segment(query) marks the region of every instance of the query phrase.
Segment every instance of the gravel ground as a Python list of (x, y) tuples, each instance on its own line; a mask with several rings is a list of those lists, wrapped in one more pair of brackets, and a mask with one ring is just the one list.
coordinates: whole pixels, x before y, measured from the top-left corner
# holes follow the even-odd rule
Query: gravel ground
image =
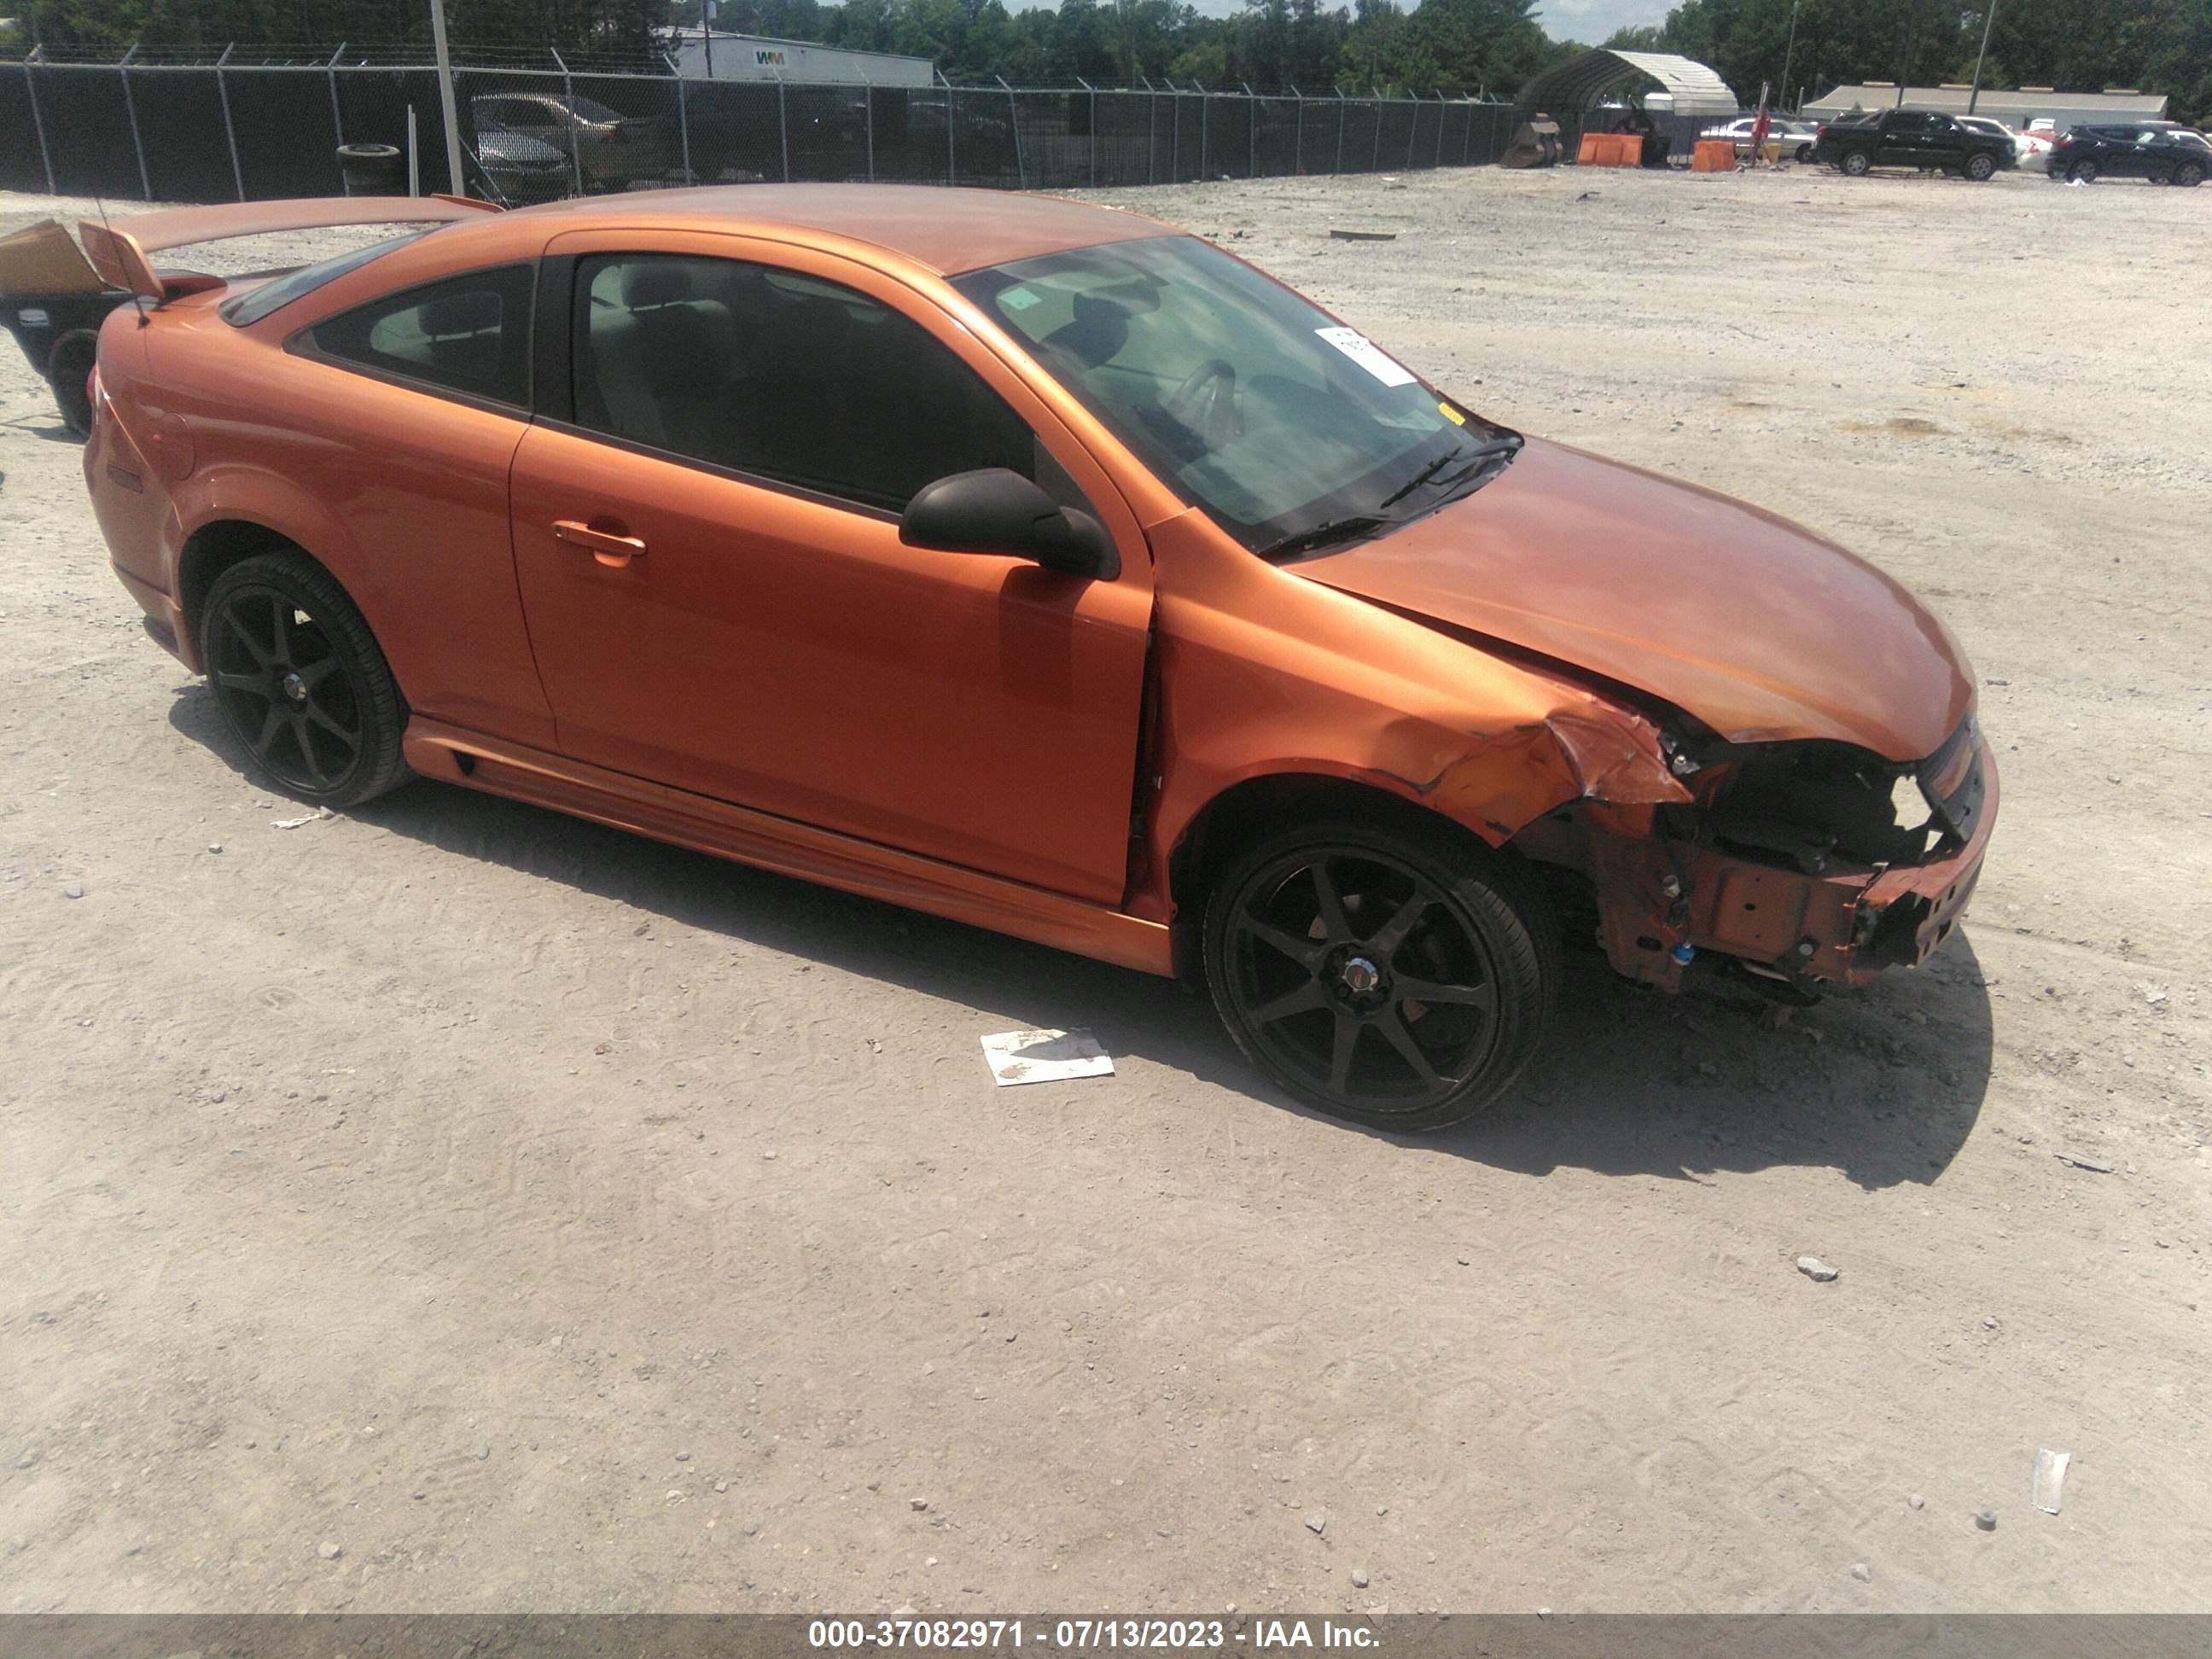
[[(1753, 498), (1856, 545), (1936, 605), (1976, 659), (2007, 799), (1972, 921), (1936, 963), (1776, 1024), (1728, 1001), (1655, 1000), (1585, 972), (1527, 1087), (1489, 1123), (1417, 1143), (1360, 1133), (1291, 1110), (1241, 1066), (1201, 1004), (1165, 984), (434, 785), (307, 825), (243, 777), (202, 690), (138, 633), (43, 388), (0, 353), (0, 488), (17, 550), (0, 580), (0, 1605), (9, 1610), (890, 1609), (2212, 1610), (2206, 1288), (2212, 1217), (2206, 939), (2212, 937), (2206, 249), (2212, 191), (1781, 174), (1704, 177), (1566, 171), (1211, 185), (1113, 196), (1218, 239), (1318, 296), (1492, 416)], [(1117, 1056), (1113, 1079), (995, 1091), (975, 1039), (1022, 1024), (1094, 1025)], [(2037, 1448), (2073, 1454), (2061, 1513), (2029, 1504)], [(54, 206), (0, 196), (0, 228)], [(1330, 226), (1397, 232), (1390, 242), (1331, 241)]]

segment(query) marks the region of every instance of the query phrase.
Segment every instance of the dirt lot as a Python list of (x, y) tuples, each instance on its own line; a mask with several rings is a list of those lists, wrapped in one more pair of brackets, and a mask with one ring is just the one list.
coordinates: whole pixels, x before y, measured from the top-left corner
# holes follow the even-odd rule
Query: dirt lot
[[(77, 453), (13, 351), (0, 353), (0, 490), (14, 549), (0, 581), (0, 1595), (5, 1609), (2212, 1609), (2212, 1316), (2211, 739), (2212, 328), (2203, 285), (2212, 195), (2131, 185), (1484, 171), (1389, 181), (1300, 180), (1126, 193), (1306, 287), (1490, 415), (1755, 498), (1858, 546), (1935, 602), (1976, 659), (2007, 799), (1972, 924), (1936, 965), (1774, 1026), (1725, 1001), (1668, 1003), (1585, 973), (1531, 1082), (1486, 1126), (1407, 1143), (1302, 1115), (1255, 1082), (1200, 1002), (1171, 986), (434, 785), (308, 825), (244, 777), (203, 690), (143, 637), (83, 504)], [(976, 1037), (1031, 1023), (1095, 1025), (1118, 1056), (1112, 1080), (995, 1091)], [(2074, 1455), (2061, 1514), (2029, 1504), (2036, 1449)], [(1330, 225), (1398, 231), (1394, 243), (1331, 242)], [(0, 228), (49, 204), (0, 197)]]

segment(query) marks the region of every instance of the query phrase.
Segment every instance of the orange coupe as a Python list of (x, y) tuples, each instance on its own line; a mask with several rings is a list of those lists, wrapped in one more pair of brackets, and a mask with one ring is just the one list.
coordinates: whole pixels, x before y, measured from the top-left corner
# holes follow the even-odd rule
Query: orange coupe
[[(343, 808), (418, 776), (490, 791), (1154, 973), (1203, 976), (1235, 1041), (1291, 1092), (1328, 1114), (1409, 1130), (1454, 1121), (1498, 1096), (1534, 1051), (1558, 990), (1563, 940), (1595, 941), (1621, 974), (1666, 989), (1713, 967), (1794, 998), (1923, 960), (1959, 921), (1984, 859), (1997, 789), (1958, 644), (1897, 582), (1820, 537), (1729, 498), (1503, 428), (1428, 385), (1354, 330), (1224, 251), (1135, 214), (1058, 200), (928, 188), (799, 185), (638, 193), (502, 212), (459, 199), (276, 202), (151, 214), (82, 230), (101, 275), (138, 295), (101, 332), (85, 475), (117, 571), (158, 641), (208, 680), (237, 740), (275, 787)], [(271, 229), (376, 222), (431, 227), (295, 271), (242, 282), (155, 269), (161, 249)]]

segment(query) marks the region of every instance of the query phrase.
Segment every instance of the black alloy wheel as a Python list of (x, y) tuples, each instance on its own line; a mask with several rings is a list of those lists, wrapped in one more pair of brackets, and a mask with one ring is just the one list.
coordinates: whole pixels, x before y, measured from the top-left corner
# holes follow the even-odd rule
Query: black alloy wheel
[(290, 551), (251, 557), (223, 572), (209, 594), (200, 621), (201, 654), (208, 681), (227, 723), (270, 784), (298, 799), (333, 806), (351, 806), (392, 788), (407, 775), (400, 753), (405, 709), (388, 667), (364, 619), (334, 580), (302, 554)]
[(1301, 1100), (1331, 1116), (1407, 1132), (1437, 1128), (1474, 1115), (1510, 1085), (1536, 1048), (1559, 980), (1559, 934), (1545, 900), (1522, 866), (1443, 821), (1389, 813), (1376, 823), (1348, 818), (1287, 831), (1249, 851), (1216, 885), (1206, 918), (1206, 973), (1218, 1010), (1240, 1048)]

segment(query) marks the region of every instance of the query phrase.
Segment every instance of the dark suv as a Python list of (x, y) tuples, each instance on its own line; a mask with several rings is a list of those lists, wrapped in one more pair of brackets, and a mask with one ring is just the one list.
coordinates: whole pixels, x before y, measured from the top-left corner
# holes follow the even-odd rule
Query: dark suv
[(2141, 123), (2130, 125), (2092, 125), (2075, 127), (2054, 146), (2048, 162), (2049, 176), (2057, 180), (2090, 182), (2101, 176), (2140, 178), (2189, 187), (2200, 184), (2212, 170), (2212, 143), (2194, 130), (2168, 123)]
[(1956, 174), (1981, 182), (2016, 164), (2014, 149), (2008, 139), (1965, 127), (1947, 113), (1909, 109), (1894, 109), (1842, 118), (1820, 128), (1812, 151), (1812, 161), (1833, 166), (1850, 177), (1863, 177), (1875, 167), (1906, 167)]

